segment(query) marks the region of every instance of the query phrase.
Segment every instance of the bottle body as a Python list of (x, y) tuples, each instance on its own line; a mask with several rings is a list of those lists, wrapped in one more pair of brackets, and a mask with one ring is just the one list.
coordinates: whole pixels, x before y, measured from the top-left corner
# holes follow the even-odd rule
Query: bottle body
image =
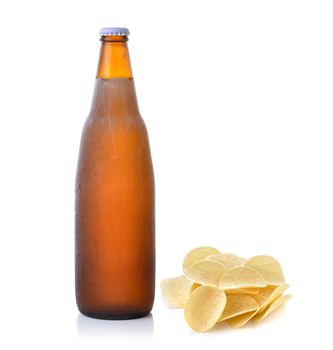
[(81, 142), (76, 181), (76, 231), (75, 236), (76, 256), (76, 299), (79, 310), (86, 315), (99, 318), (114, 319), (123, 319), (141, 317), (149, 313), (153, 307), (155, 280), (155, 224), (154, 201), (154, 177), (147, 130), (138, 110), (133, 79), (120, 77), (111, 79), (97, 78), (92, 108), (84, 127)]

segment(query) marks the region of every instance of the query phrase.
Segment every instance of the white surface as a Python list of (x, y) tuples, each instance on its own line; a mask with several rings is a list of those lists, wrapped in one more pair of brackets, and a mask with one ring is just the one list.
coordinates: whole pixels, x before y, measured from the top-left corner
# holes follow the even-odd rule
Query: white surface
[[(182, 342), (185, 349), (208, 349), (208, 345), (225, 349), (280, 349), (286, 346), (331, 348), (332, 283), (333, 175), (332, 157), (333, 143), (333, 52), (332, 48), (333, 6), (331, 1), (62, 1), (31, 1), (2, 1), (0, 7), (1, 62), (0, 66), (1, 112), (0, 145), (1, 169), (0, 195), (1, 217), (0, 223), (1, 327), (0, 348), (5, 349), (74, 349), (119, 343), (122, 348), (174, 348)], [(151, 317), (135, 321), (111, 322), (88, 319), (78, 314), (74, 297), (74, 235), (73, 231), (74, 179), (81, 129), (90, 106), (100, 43), (98, 33), (101, 26), (128, 26), (132, 33), (129, 44), (140, 107), (149, 131), (156, 178), (157, 274), (156, 302)], [(182, 259), (187, 251), (199, 245), (213, 245), (225, 252), (233, 252), (246, 257), (263, 253), (272, 255), (280, 260), (293, 296), (288, 305), (268, 318), (263, 324), (238, 330), (225, 327), (206, 334), (194, 334), (184, 322), (181, 310), (170, 310), (161, 302), (159, 283), (161, 279), (180, 274)]]

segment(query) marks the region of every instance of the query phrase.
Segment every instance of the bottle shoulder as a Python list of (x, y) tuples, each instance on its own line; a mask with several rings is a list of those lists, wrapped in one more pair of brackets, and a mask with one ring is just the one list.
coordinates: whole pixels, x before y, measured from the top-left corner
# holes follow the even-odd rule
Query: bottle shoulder
[(93, 137), (94, 138), (104, 138), (113, 137), (116, 135), (123, 137), (129, 136), (135, 134), (140, 134), (141, 137), (148, 138), (147, 128), (143, 119), (140, 115), (134, 115), (123, 116), (120, 118), (110, 115), (101, 115), (89, 114), (84, 124), (82, 132), (82, 138), (85, 139)]

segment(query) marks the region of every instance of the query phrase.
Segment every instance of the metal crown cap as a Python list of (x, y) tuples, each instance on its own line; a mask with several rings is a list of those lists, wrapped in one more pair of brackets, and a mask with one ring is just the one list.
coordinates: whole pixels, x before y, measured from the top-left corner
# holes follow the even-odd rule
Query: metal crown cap
[(113, 27), (107, 27), (109, 28), (104, 28), (100, 29), (99, 34), (102, 36), (111, 36), (109, 35), (116, 36), (126, 36), (130, 34), (129, 30), (127, 28)]

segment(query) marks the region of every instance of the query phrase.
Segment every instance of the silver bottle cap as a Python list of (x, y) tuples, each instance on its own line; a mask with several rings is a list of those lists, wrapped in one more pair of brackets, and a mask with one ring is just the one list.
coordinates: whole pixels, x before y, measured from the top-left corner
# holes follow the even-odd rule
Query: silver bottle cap
[(130, 33), (128, 29), (126, 28), (112, 27), (110, 28), (102, 28), (99, 32), (100, 35), (103, 36), (128, 36)]

